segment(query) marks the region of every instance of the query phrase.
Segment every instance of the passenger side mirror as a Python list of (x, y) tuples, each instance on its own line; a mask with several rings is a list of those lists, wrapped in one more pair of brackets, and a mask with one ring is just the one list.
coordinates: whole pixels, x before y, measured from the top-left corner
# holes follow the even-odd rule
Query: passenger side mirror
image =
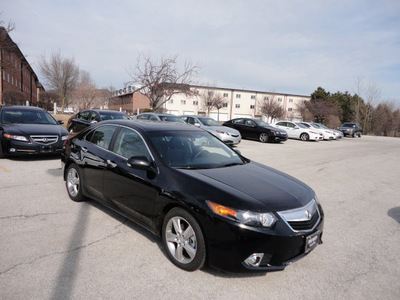
[(194, 124), (196, 127), (200, 127), (200, 124), (199, 123), (195, 123)]
[(297, 129), (301, 128), (300, 127), (296, 125), (294, 128)]

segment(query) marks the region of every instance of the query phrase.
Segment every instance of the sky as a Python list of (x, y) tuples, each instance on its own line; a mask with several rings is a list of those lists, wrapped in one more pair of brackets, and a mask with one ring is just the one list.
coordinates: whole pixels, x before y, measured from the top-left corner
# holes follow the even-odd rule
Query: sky
[(139, 54), (149, 55), (155, 59), (178, 55), (178, 66), (190, 62), (201, 67), (198, 81), (198, 85), (210, 85), (219, 87), (304, 95), (311, 95), (319, 86), (332, 93), (348, 91), (352, 94), (357, 92), (357, 81), (361, 78), (361, 96), (366, 93), (367, 87), (373, 85), (378, 89), (381, 101), (391, 101), (400, 105), (400, 0), (367, 1), (357, 0), (310, 0), (306, 1), (250, 0), (242, 1), (200, 0), (121, 0), (117, 1), (93, 0), (0, 0), (0, 19), (5, 22), (12, 20), (16, 27), (10, 34), (13, 41), (17, 43), (45, 87), (46, 83), (41, 76), (39, 65), (41, 57), (49, 58), (52, 53), (59, 51), (63, 57), (72, 58), (81, 69), (88, 71), (99, 88), (114, 86), (117, 90), (132, 79), (127, 71), (135, 65)]

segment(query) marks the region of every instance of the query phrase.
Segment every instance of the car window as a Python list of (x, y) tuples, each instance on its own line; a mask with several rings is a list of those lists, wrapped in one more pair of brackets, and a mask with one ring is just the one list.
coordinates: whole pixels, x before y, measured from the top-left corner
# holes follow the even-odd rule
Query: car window
[(92, 143), (102, 148), (107, 149), (108, 149), (113, 135), (115, 131), (116, 127), (114, 126), (105, 125), (100, 127), (95, 130), (91, 131), (85, 138), (88, 142)]
[(286, 126), (286, 122), (280, 122), (276, 123), (276, 125), (281, 126)]
[(195, 119), (191, 117), (188, 117), (186, 121), (189, 125), (190, 124), (194, 125), (195, 123)]
[(89, 120), (90, 122), (95, 121), (99, 122), (100, 120), (100, 119), (97, 114), (97, 113), (93, 111), (90, 113)]
[(149, 118), (147, 119), (154, 121), (159, 121), (157, 117), (154, 115), (149, 115)]
[(150, 162), (151, 156), (145, 143), (140, 135), (136, 132), (130, 129), (126, 128), (122, 128), (119, 133), (114, 144), (112, 151), (123, 157), (128, 158), (135, 156), (145, 156)]
[(245, 123), (246, 126), (255, 127), (255, 126), (254, 122), (250, 120), (246, 120)]
[(87, 120), (89, 119), (89, 115), (90, 111), (82, 111), (84, 112), (80, 112), (78, 115), (78, 119)]
[(244, 119), (235, 119), (237, 120), (232, 120), (232, 123), (240, 125), (244, 125)]
[(139, 115), (138, 114), (137, 119), (147, 120), (148, 118), (148, 114), (144, 114), (143, 115)]
[(286, 125), (288, 127), (293, 128), (296, 126), (294, 124), (287, 122)]

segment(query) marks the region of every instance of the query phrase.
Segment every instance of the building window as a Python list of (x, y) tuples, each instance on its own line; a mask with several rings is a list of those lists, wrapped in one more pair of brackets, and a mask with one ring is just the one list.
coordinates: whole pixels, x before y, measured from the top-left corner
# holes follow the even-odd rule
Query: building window
[(282, 102), (282, 98), (278, 98), (278, 102)]
[(251, 99), (255, 99), (257, 97), (255, 95), (251, 95)]
[(173, 104), (173, 101), (175, 100), (171, 99), (167, 102), (170, 104)]
[(290, 97), (289, 102), (292, 103), (293, 101), (292, 97), (291, 99)]
[(269, 100), (269, 98), (270, 97), (266, 96), (265, 95), (264, 100)]
[(10, 77), (8, 72), (7, 75), (7, 81), (10, 82)]
[(228, 93), (223, 93), (223, 97), (228, 97)]
[(3, 69), (2, 74), (2, 79), (5, 80), (6, 79), (5, 72)]
[(196, 100), (194, 100), (193, 103), (193, 105), (198, 105), (198, 101)]
[(237, 99), (241, 98), (241, 94), (236, 94), (236, 98), (239, 98)]
[(292, 111), (293, 109), (292, 108), (288, 108), (288, 111)]
[(181, 100), (181, 105), (186, 105), (186, 100)]
[(228, 103), (223, 103), (223, 107), (228, 107)]
[(255, 105), (250, 105), (250, 109), (254, 109), (255, 107)]
[(240, 108), (240, 104), (236, 104), (235, 107), (236, 108)]

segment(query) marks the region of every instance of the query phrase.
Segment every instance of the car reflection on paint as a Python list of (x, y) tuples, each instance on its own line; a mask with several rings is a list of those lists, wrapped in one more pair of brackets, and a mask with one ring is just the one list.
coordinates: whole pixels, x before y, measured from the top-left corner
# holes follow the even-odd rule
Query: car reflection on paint
[(284, 173), (247, 159), (209, 133), (193, 126), (161, 122), (106, 121), (95, 125), (68, 139), (65, 145), (65, 152), (62, 156), (67, 192), (73, 201), (82, 201), (88, 197), (96, 200), (141, 225), (161, 237), (168, 256), (172, 263), (185, 270), (192, 271), (207, 265), (232, 272), (249, 271), (270, 271), (283, 270), (286, 265), (304, 256), (322, 242), (324, 214), (313, 190), (302, 182)]

